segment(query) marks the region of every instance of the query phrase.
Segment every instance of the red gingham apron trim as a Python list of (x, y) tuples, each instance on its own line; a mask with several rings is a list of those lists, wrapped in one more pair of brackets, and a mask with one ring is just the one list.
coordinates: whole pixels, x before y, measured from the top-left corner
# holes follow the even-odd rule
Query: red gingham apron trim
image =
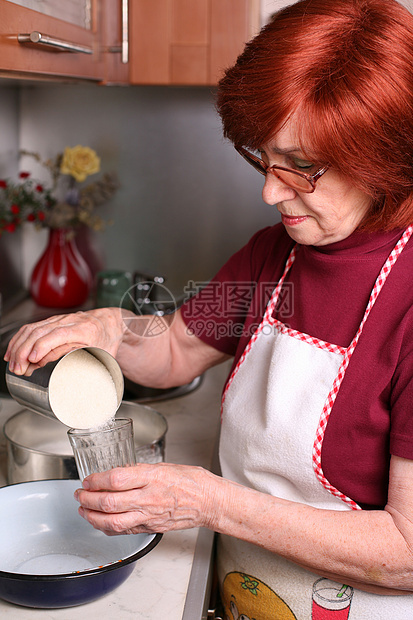
[(329, 343), (292, 329), (287, 326), (276, 319), (272, 318), (281, 289), (287, 274), (295, 260), (299, 246), (295, 245), (291, 251), (286, 263), (282, 276), (275, 288), (268, 304), (262, 320), (248, 343), (236, 365), (227, 383), (222, 397), (221, 408), (221, 417), (227, 392), (235, 377), (239, 369), (265, 325), (270, 324), (275, 325), (280, 332), (288, 334), (293, 337), (306, 342), (321, 349), (325, 349), (331, 352), (344, 355), (347, 349), (334, 344)]
[[(355, 510), (361, 509), (358, 504), (331, 485), (324, 475), (321, 464), (321, 454), (325, 431), (331, 411), (352, 355), (362, 332), (365, 323), (376, 300), (391, 270), (413, 233), (413, 226), (409, 226), (405, 230), (383, 266), (373, 288), (364, 316), (355, 336), (347, 349), (326, 342), (330, 351), (344, 354), (343, 361), (340, 367), (332, 388), (326, 400), (319, 422), (313, 447), (313, 468), (318, 479), (325, 489)], [(288, 272), (295, 260), (298, 247), (295, 244), (287, 260), (282, 277), (278, 283), (268, 304), (262, 321), (253, 335), (229, 378), (222, 397), (221, 408), (221, 419), (226, 395), (241, 365), (245, 359), (266, 323), (277, 323), (277, 328), (281, 328), (294, 337), (298, 337), (300, 333), (285, 327), (278, 321), (274, 321), (271, 316), (275, 308), (282, 285)], [(301, 339), (318, 347), (323, 342), (301, 333)]]
[(345, 355), (347, 349), (338, 345), (332, 344), (293, 329), (288, 327), (284, 324), (277, 320), (271, 317), (269, 322), (276, 327), (279, 332), (283, 333), (316, 347), (333, 353), (337, 353), (341, 355)]
[(241, 365), (244, 361), (263, 328), (268, 322), (268, 317), (272, 314), (285, 278), (291, 266), (295, 260), (297, 251), (297, 244), (292, 249), (286, 263), (282, 276), (274, 290), (270, 300), (269, 301), (263, 318), (247, 345), (237, 363), (230, 377), (227, 382), (221, 401), (221, 420), (222, 418), (223, 407), (228, 390), (234, 379)]
[(382, 268), (376, 280), (363, 318), (355, 336), (346, 351), (341, 365), (331, 390), (326, 400), (319, 422), (313, 447), (313, 466), (316, 476), (324, 487), (332, 494), (347, 504), (353, 509), (360, 509), (359, 505), (336, 489), (328, 482), (324, 475), (321, 464), (321, 452), (325, 431), (331, 411), (352, 355), (361, 335), (364, 325), (379, 294), (391, 270), (410, 238), (413, 232), (413, 226), (408, 226), (390, 254)]

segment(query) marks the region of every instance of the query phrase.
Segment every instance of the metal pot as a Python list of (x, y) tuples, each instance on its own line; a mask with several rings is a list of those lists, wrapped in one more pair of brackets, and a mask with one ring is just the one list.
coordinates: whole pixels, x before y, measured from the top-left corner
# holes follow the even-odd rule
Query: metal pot
[[(125, 377), (124, 382), (125, 390), (123, 394), (123, 399), (127, 401), (132, 401), (142, 403), (151, 403), (157, 401), (162, 401), (183, 396), (190, 393), (199, 387), (203, 380), (201, 375), (188, 384), (182, 386), (167, 388), (150, 388), (133, 382)], [(7, 348), (8, 343), (13, 335), (28, 321), (20, 321), (0, 327), (0, 395), (9, 397), (10, 394), (6, 382), (6, 373), (7, 365), (3, 358)], [(37, 314), (34, 320), (41, 320), (50, 316), (50, 313)], [(19, 404), (24, 406), (28, 406), (28, 402)]]
[[(24, 409), (11, 417), (5, 424), (3, 428), (7, 446), (7, 480), (9, 484), (38, 480), (55, 479), (78, 479), (78, 474), (74, 458), (67, 435), (67, 427), (55, 419), (46, 417), (28, 409)], [(147, 462), (154, 463), (163, 461), (165, 456), (165, 438), (167, 430), (167, 421), (162, 414), (147, 406), (124, 401), (120, 405), (116, 417), (128, 417), (133, 419), (136, 454), (137, 462)]]
[[(55, 418), (59, 418), (52, 409), (50, 401), (49, 386), (52, 375), (55, 370), (64, 359), (76, 353), (79, 349), (71, 351), (56, 361), (47, 363), (46, 365), (33, 371), (31, 375), (17, 375), (12, 372), (7, 363), (6, 372), (6, 383), (11, 396), (20, 404), (48, 417)], [(117, 362), (108, 352), (96, 347), (83, 347), (81, 349), (100, 361), (109, 373), (113, 380), (115, 386), (117, 398), (117, 408), (120, 405), (124, 391), (124, 384), (122, 372)], [(72, 389), (76, 389), (75, 385)]]

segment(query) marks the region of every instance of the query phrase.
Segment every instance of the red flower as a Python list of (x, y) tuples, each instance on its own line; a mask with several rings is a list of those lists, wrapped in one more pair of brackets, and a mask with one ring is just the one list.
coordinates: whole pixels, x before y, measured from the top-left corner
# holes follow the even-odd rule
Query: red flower
[(43, 221), (45, 220), (45, 216), (46, 217), (44, 212), (40, 211), (37, 214), (37, 216), (38, 220)]
[(43, 192), (44, 189), (42, 185), (41, 184), (37, 184), (39, 185), (36, 185), (36, 191), (41, 192)]
[(35, 214), (31, 213), (30, 212), (27, 216), (27, 221), (31, 222), (35, 221), (36, 217), (35, 218)]
[(6, 230), (11, 233), (13, 233), (14, 232), (16, 228), (16, 224), (13, 222), (9, 223), (3, 228)]
[(0, 180), (0, 188), (7, 188), (7, 182), (4, 180)]
[(28, 178), (29, 176), (30, 178), (30, 174), (29, 172), (25, 172), (23, 171), (19, 173), (19, 178), (24, 179)]
[(11, 211), (13, 214), (17, 214), (20, 213), (20, 207), (16, 204), (12, 204), (11, 207)]

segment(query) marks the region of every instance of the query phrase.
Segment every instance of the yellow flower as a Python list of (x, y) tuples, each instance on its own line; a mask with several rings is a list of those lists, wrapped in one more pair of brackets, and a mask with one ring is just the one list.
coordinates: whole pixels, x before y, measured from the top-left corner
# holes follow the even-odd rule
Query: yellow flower
[(88, 147), (78, 145), (74, 147), (66, 147), (64, 151), (60, 169), (61, 173), (70, 175), (75, 178), (76, 181), (81, 182), (85, 180), (90, 175), (99, 172), (100, 168), (100, 159), (94, 150)]

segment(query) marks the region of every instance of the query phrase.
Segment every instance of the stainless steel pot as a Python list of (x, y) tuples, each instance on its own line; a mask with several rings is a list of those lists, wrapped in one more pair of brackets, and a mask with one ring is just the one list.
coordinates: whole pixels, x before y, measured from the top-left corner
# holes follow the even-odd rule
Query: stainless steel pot
[[(55, 419), (46, 417), (28, 409), (23, 409), (12, 417), (5, 423), (3, 428), (7, 446), (7, 482), (11, 484), (36, 480), (55, 479), (77, 479), (78, 475), (73, 454), (67, 436), (67, 427)], [(136, 454), (137, 462), (147, 462), (154, 463), (163, 461), (165, 456), (165, 442), (168, 425), (164, 416), (153, 409), (144, 405), (123, 401), (118, 410), (116, 417), (128, 417), (133, 419)]]

